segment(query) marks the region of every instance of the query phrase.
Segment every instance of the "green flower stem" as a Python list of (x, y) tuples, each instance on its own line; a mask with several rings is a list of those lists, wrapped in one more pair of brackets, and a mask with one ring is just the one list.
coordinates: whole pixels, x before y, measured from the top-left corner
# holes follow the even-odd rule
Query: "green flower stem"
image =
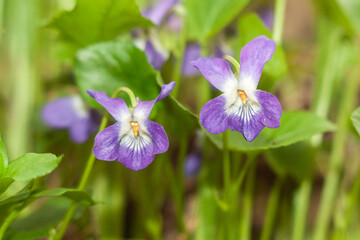
[(276, 215), (278, 208), (281, 187), (282, 185), (282, 179), (281, 177), (277, 177), (276, 181), (271, 191), (267, 205), (266, 213), (265, 218), (265, 223), (262, 230), (261, 236), (260, 240), (266, 240), (271, 239), (271, 236), (275, 221)]
[[(77, 203), (73, 202), (70, 206), (58, 231), (55, 235), (51, 236), (51, 240), (52, 239), (58, 240), (62, 238), (68, 226), (77, 207)], [(79, 190), (83, 190), (85, 188), (93, 166), (95, 161), (95, 154), (91, 153), (87, 161), (87, 163), (79, 184), (77, 189)], [(120, 92), (124, 92), (128, 94), (130, 98), (132, 106), (133, 107), (137, 106), (136, 105), (136, 101), (135, 97), (133, 93), (130, 89), (125, 87), (121, 87), (116, 90), (112, 95), (113, 98), (117, 96)], [(105, 113), (105, 114), (101, 122), (98, 132), (100, 132), (105, 129), (108, 119), (108, 113)]]
[(20, 212), (20, 210), (13, 210), (5, 219), (0, 228), (0, 239), (3, 239), (5, 233), (8, 227), (11, 223), (18, 215)]
[[(251, 235), (252, 215), (253, 202), (254, 186), (255, 181), (256, 165), (256, 161), (254, 158), (252, 161), (251, 167), (247, 176), (246, 183), (243, 195), (243, 202), (241, 207), (242, 209), (241, 219), (240, 226), (240, 236), (238, 239), (246, 240), (251, 239)], [(246, 160), (249, 161), (253, 156), (248, 156), (250, 158)]]
[(273, 38), (276, 43), (280, 45), (282, 44), (282, 38), (284, 22), (285, 13), (286, 5), (286, 0), (275, 0), (275, 10), (274, 23)]
[[(230, 166), (230, 157), (228, 139), (228, 133), (229, 132), (225, 131), (222, 136), (223, 144), (223, 198), (227, 205), (230, 205), (230, 199), (231, 201), (230, 195), (231, 191), (230, 186), (231, 177)], [(230, 231), (231, 233), (230, 224), (230, 219), (231, 209), (224, 213), (224, 232), (223, 230), (224, 235), (224, 239), (229, 239)]]
[(175, 97), (173, 98), (177, 98), (178, 94), (178, 91), (180, 86), (179, 82), (181, 77), (182, 69), (184, 58), (186, 46), (186, 41), (187, 37), (186, 32), (186, 27), (184, 23), (184, 25), (180, 35), (179, 42), (179, 55), (177, 56), (175, 56), (175, 63), (174, 68), (172, 74), (172, 81), (174, 81), (175, 82), (177, 87), (173, 89), (172, 94)]
[(338, 129), (334, 136), (331, 154), (330, 155), (330, 164), (328, 173), (326, 176), (321, 199), (319, 212), (316, 221), (313, 240), (320, 240), (325, 239), (332, 211), (332, 209), (336, 195), (340, 178), (341, 168), (342, 170), (343, 159), (346, 142), (347, 128), (346, 124), (351, 113), (354, 107), (356, 100), (357, 93), (359, 82), (358, 83), (359, 70), (355, 69), (352, 73), (343, 93), (343, 99), (340, 106), (337, 123)]
[(311, 179), (307, 179), (302, 181), (299, 188), (296, 192), (294, 202), (295, 200), (294, 207), (294, 215), (293, 219), (294, 219), (292, 236), (291, 240), (300, 240), (304, 239), (304, 235), (306, 223), (307, 211), (309, 203), (310, 194), (311, 194), (312, 183)]
[(222, 57), (224, 58), (222, 59), (224, 59), (232, 63), (235, 68), (237, 73), (241, 72), (240, 71), (240, 65), (232, 56), (226, 55)]

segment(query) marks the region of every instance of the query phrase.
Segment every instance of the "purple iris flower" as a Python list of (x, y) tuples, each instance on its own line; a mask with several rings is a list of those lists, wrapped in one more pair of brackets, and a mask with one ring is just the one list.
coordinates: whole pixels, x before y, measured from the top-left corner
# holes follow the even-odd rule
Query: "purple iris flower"
[(92, 90), (88, 90), (88, 94), (92, 97), (108, 111), (114, 118), (117, 122), (97, 134), (95, 138), (95, 144), (93, 150), (94, 155), (100, 160), (111, 161), (117, 160), (132, 170), (140, 170), (148, 166), (154, 160), (155, 154), (159, 154), (167, 151), (169, 144), (167, 136), (162, 126), (154, 121), (147, 120), (155, 103), (168, 96), (175, 86), (175, 81), (168, 84), (163, 85), (160, 93), (157, 98), (151, 101), (139, 101), (134, 109), (129, 109), (124, 100), (120, 98), (110, 98), (105, 93)]
[(262, 91), (256, 89), (265, 63), (270, 60), (275, 50), (276, 46), (274, 41), (264, 36), (261, 36), (254, 39), (242, 48), (240, 55), (240, 63), (239, 80), (235, 77), (226, 60), (218, 58), (200, 58), (193, 64), (209, 82), (216, 88), (223, 92), (221, 95), (207, 102), (202, 109), (200, 113), (200, 122), (205, 129), (214, 134), (218, 134), (223, 132), (230, 128), (230, 130), (241, 132), (247, 141), (253, 141), (265, 126), (271, 128), (276, 128), (280, 126), (279, 120), (282, 114), (282, 108), (277, 98), (272, 94)]
[(91, 109), (88, 109), (85, 104), (82, 100), (80, 96), (75, 95), (73, 96), (60, 98), (52, 101), (48, 103), (43, 107), (41, 116), (44, 122), (49, 126), (54, 128), (65, 129), (69, 129), (70, 136), (73, 142), (78, 143), (82, 143), (86, 141), (92, 133), (96, 131), (98, 127), (99, 123), (99, 117), (96, 111)]

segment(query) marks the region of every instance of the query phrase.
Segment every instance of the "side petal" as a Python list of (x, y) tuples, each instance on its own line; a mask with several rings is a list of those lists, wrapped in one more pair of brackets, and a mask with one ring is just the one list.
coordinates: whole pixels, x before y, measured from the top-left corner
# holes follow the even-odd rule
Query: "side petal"
[(95, 138), (95, 142), (93, 150), (93, 152), (97, 159), (102, 160), (108, 161), (112, 161), (116, 160), (119, 156), (120, 147), (119, 142), (120, 144), (120, 136), (121, 126), (119, 122), (116, 123), (106, 128), (102, 131), (97, 134)]
[(120, 98), (111, 98), (106, 95), (106, 93), (93, 90), (87, 90), (87, 93), (92, 97), (101, 105), (113, 116), (115, 120), (119, 122), (131, 116), (130, 112), (124, 100)]
[(126, 135), (120, 139), (120, 143), (119, 156), (117, 160), (123, 164), (128, 168), (134, 170), (140, 170), (146, 167), (153, 161), (155, 156), (153, 152), (154, 152), (154, 148), (153, 143), (149, 135), (142, 134), (135, 138), (130, 135)]
[(280, 126), (280, 124), (279, 120), (282, 114), (282, 109), (281, 105), (276, 97), (276, 96), (264, 91), (257, 90), (255, 93), (256, 96), (258, 101), (261, 106), (262, 110), (262, 116), (261, 121), (264, 126), (271, 128), (276, 128)]
[[(254, 39), (243, 47), (240, 54), (240, 65), (239, 82), (240, 86), (243, 85), (248, 85), (247, 87), (255, 90), (258, 84), (265, 63), (270, 60), (276, 48), (276, 45), (274, 41), (270, 39), (265, 36), (261, 36)], [(244, 88), (243, 86), (239, 88)]]
[(167, 135), (163, 127), (159, 124), (155, 122), (148, 120), (145, 122), (147, 130), (148, 131), (151, 137), (153, 142), (154, 154), (159, 154), (167, 151), (169, 146), (169, 143)]
[(205, 78), (216, 88), (223, 92), (227, 89), (236, 88), (238, 82), (234, 76), (229, 65), (226, 60), (219, 58), (204, 58), (202, 57), (192, 63), (194, 67), (198, 69)]
[(250, 120), (247, 121), (242, 118), (241, 115), (237, 115), (233, 114), (229, 115), (229, 126), (230, 130), (235, 131), (241, 132), (246, 140), (250, 142), (252, 142), (259, 134), (264, 127), (264, 126), (261, 121), (262, 114), (263, 113), (259, 112), (254, 115), (251, 116)]
[(225, 107), (226, 101), (225, 97), (221, 94), (220, 96), (209, 101), (204, 105), (200, 112), (200, 122), (203, 127), (209, 132), (214, 134), (218, 134), (224, 132), (228, 127), (228, 117), (225, 111)]
[(57, 99), (50, 102), (45, 105), (42, 110), (41, 116), (43, 121), (49, 126), (56, 128), (66, 128), (71, 126), (75, 122), (82, 118), (81, 113), (77, 113), (77, 110), (75, 106), (76, 96), (72, 96), (70, 97), (66, 97)]
[(157, 25), (160, 25), (162, 21), (172, 7), (176, 4), (178, 0), (164, 0), (160, 1), (155, 5), (151, 8), (143, 12), (143, 15), (149, 19), (154, 23)]
[(161, 100), (167, 96), (169, 95), (176, 85), (175, 82), (171, 82), (168, 84), (162, 85), (161, 91), (158, 97), (151, 101), (142, 101), (138, 103), (134, 110), (133, 116), (137, 119), (142, 120), (148, 119), (148, 118), (155, 103)]

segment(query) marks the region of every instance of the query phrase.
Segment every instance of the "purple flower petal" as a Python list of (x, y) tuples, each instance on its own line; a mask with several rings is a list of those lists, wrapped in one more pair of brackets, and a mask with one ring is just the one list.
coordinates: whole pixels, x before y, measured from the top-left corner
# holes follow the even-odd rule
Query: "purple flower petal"
[(106, 128), (102, 131), (97, 134), (95, 138), (95, 142), (93, 150), (93, 152), (97, 159), (101, 160), (112, 161), (116, 160), (119, 156), (119, 152), (120, 146), (119, 147), (120, 139), (120, 134), (121, 126), (119, 122), (116, 123)]
[(156, 5), (149, 9), (143, 12), (143, 15), (149, 19), (154, 23), (157, 25), (161, 25), (160, 24), (169, 11), (177, 2), (177, 0), (161, 0), (163, 1), (159, 1)]
[(259, 15), (261, 19), (266, 26), (267, 28), (271, 30), (273, 28), (274, 14), (274, 10), (270, 8), (266, 8), (259, 11)]
[(170, 14), (166, 21), (166, 27), (171, 30), (179, 34), (182, 29), (184, 24), (182, 18), (181, 18), (176, 14)]
[(224, 96), (220, 94), (220, 96), (209, 101), (204, 105), (200, 112), (200, 122), (203, 127), (209, 132), (214, 134), (218, 134), (224, 132), (228, 127), (228, 117), (225, 111), (225, 106), (226, 100)]
[(264, 126), (261, 121), (262, 117), (262, 112), (258, 112), (251, 117), (249, 121), (247, 121), (241, 118), (241, 115), (231, 114), (229, 116), (229, 126), (230, 130), (237, 131), (241, 132), (246, 140), (250, 142), (254, 140), (258, 135), (264, 127)]
[(185, 160), (184, 171), (185, 175), (191, 177), (191, 176), (195, 176), (197, 174), (201, 167), (201, 154), (199, 153), (194, 153), (196, 154), (191, 154), (187, 156)]
[(264, 36), (261, 36), (254, 39), (243, 47), (240, 54), (240, 65), (239, 84), (249, 84), (251, 88), (255, 90), (258, 84), (265, 63), (270, 60), (272, 56), (275, 51), (276, 45), (274, 41)]
[(155, 49), (152, 43), (148, 40), (146, 43), (145, 48), (145, 50), (144, 50), (147, 57), (148, 62), (157, 70), (161, 69), (161, 68), (165, 61), (165, 57)]
[(148, 119), (148, 118), (155, 103), (161, 100), (170, 94), (176, 84), (175, 82), (171, 82), (168, 84), (162, 85), (162, 88), (160, 93), (158, 96), (158, 97), (151, 101), (143, 101), (138, 103), (134, 110), (134, 112), (133, 114), (135, 118), (140, 119)]
[(276, 96), (264, 91), (257, 90), (255, 94), (256, 94), (257, 99), (262, 108), (262, 115), (263, 113), (261, 120), (262, 124), (270, 128), (276, 128), (280, 126), (280, 122), (279, 120), (282, 114), (282, 108)]
[(185, 50), (183, 63), (182, 70), (182, 74), (187, 77), (190, 77), (198, 75), (198, 71), (191, 63), (196, 60), (200, 57), (200, 51), (201, 49), (199, 45), (197, 44), (191, 44), (187, 46)]
[(89, 117), (81, 119), (78, 121), (72, 124), (69, 130), (70, 132), (70, 136), (72, 141), (76, 143), (82, 143), (86, 141), (89, 137), (93, 131), (92, 132), (93, 124), (94, 124), (90, 116)]
[(216, 88), (224, 92), (227, 89), (232, 88), (237, 86), (237, 81), (232, 72), (226, 60), (219, 58), (200, 58), (196, 61), (192, 63), (210, 83)]
[(152, 139), (153, 143), (153, 153), (155, 154), (159, 154), (167, 151), (169, 146), (169, 143), (168, 138), (164, 129), (161, 125), (155, 122), (148, 120), (146, 122), (146, 126), (149, 133)]
[(150, 136), (145, 134), (141, 134), (137, 137), (133, 137), (132, 135), (125, 134), (120, 141), (120, 146), (119, 155), (117, 161), (121, 162), (128, 168), (134, 170), (140, 170), (146, 167), (153, 161), (155, 156), (154, 153), (154, 146)]
[(120, 98), (111, 98), (107, 96), (104, 92), (100, 92), (93, 90), (87, 90), (88, 94), (92, 97), (101, 105), (118, 121), (122, 121), (123, 119), (130, 118), (131, 116), (130, 112), (124, 100)]
[[(71, 126), (75, 122), (85, 116), (82, 112), (78, 112), (75, 106), (77, 100), (77, 96), (72, 96), (70, 97), (66, 97), (57, 99), (50, 102), (46, 104), (42, 110), (42, 118), (45, 123), (50, 126), (56, 128), (66, 128)], [(86, 117), (86, 111), (85, 114)]]

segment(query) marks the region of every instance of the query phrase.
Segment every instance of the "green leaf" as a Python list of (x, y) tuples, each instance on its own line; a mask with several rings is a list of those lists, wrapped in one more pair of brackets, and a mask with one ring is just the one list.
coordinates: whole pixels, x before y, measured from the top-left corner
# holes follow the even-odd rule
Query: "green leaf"
[[(236, 151), (263, 150), (285, 146), (308, 139), (314, 135), (335, 130), (336, 128), (333, 123), (312, 113), (299, 111), (293, 112), (284, 112), (280, 120), (280, 127), (275, 129), (265, 128), (262, 131), (253, 142), (247, 142), (244, 138), (241, 133), (234, 131), (229, 131), (229, 148)], [(214, 144), (221, 149), (222, 147), (222, 138), (221, 134), (211, 134), (206, 131), (207, 135)]]
[[(2, 140), (1, 135), (0, 133), (0, 179), (1, 179), (5, 172), (8, 165), (8, 159), (5, 147)], [(1, 194), (1, 190), (0, 191)], [(1, 186), (0, 188), (1, 189)]]
[(351, 119), (356, 130), (359, 134), (360, 136), (360, 107), (356, 109), (353, 113), (351, 117)]
[(359, 14), (360, 10), (360, 1), (356, 0), (348, 0), (346, 1), (338, 1), (338, 3), (339, 7), (343, 10), (345, 15), (347, 16), (350, 22), (354, 28), (357, 32), (358, 33), (360, 33), (360, 18)]
[(71, 200), (64, 198), (51, 198), (44, 203), (40, 208), (36, 209), (32, 214), (17, 218), (13, 221), (9, 227), (6, 235), (6, 239), (17, 240), (34, 239), (38, 239), (49, 234), (49, 231), (57, 226), (64, 217), (68, 208), (71, 204)]
[(97, 202), (93, 200), (91, 196), (87, 191), (75, 189), (65, 188), (56, 188), (54, 189), (50, 189), (39, 192), (33, 195), (33, 196), (37, 198), (42, 197), (56, 197), (61, 196), (66, 197), (72, 200), (80, 203), (86, 205), (93, 205)]
[(315, 152), (310, 145), (309, 142), (300, 142), (289, 146), (272, 149), (266, 152), (267, 159), (266, 157), (267, 162), (277, 174), (283, 177), (290, 175), (300, 181), (307, 178), (311, 177), (314, 171), (315, 161)]
[(6, 175), (6, 177), (12, 178), (16, 181), (26, 181), (49, 174), (51, 172), (56, 168), (61, 161), (62, 157), (57, 157), (53, 154), (45, 153), (46, 154), (27, 153), (22, 156), (10, 162)]
[(14, 181), (14, 179), (10, 178), (4, 178), (0, 179), (0, 195), (5, 192), (8, 188)]
[[(273, 36), (258, 16), (254, 14), (247, 14), (240, 18), (238, 22), (238, 32), (239, 34), (234, 43), (235, 53), (240, 55), (241, 48), (255, 38), (259, 36), (264, 35), (270, 38)], [(276, 80), (284, 76), (287, 71), (287, 65), (284, 52), (281, 46), (277, 45), (275, 53), (273, 55), (271, 60), (267, 62), (264, 66), (262, 77), (259, 83), (259, 89), (270, 89)], [(265, 79), (268, 78), (269, 80)]]
[(136, 27), (145, 27), (153, 25), (150, 21), (142, 16), (134, 0), (78, 0), (75, 8), (71, 11), (62, 12), (59, 16), (54, 18), (48, 26), (57, 29), (63, 35), (65, 39), (81, 47), (97, 42), (111, 40), (120, 34), (128, 31)]
[(135, 95), (141, 98), (141, 100), (152, 100), (159, 94), (159, 88), (156, 82), (156, 73), (152, 67), (148, 62), (144, 53), (129, 42), (122, 41), (120, 42), (109, 42), (92, 45), (78, 52), (74, 66), (78, 87), (85, 98), (92, 107), (100, 107), (100, 105), (85, 92), (89, 89), (106, 92), (110, 97), (116, 89), (120, 87), (127, 87), (131, 89)]
[(240, 12), (247, 4), (250, 0), (186, 0), (184, 4), (186, 11), (186, 30), (189, 38), (197, 40), (201, 42), (205, 40), (218, 32), (229, 24)]

